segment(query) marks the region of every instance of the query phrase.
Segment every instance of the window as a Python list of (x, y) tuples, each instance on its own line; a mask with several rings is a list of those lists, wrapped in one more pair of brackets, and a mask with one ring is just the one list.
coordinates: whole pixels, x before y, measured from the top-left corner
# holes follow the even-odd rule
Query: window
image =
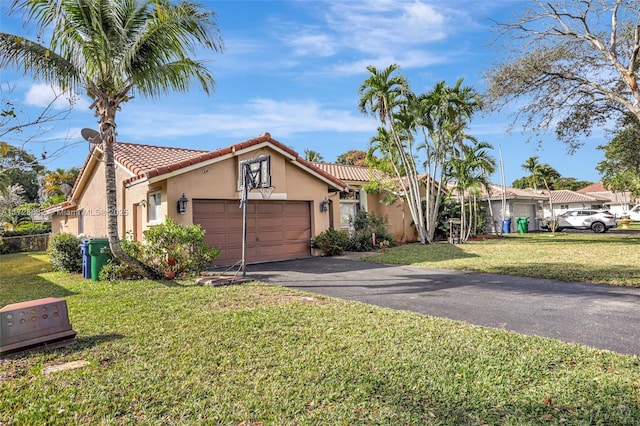
[(343, 230), (349, 228), (353, 220), (357, 214), (359, 210), (359, 204), (350, 202), (340, 202), (340, 226)]
[(149, 194), (148, 209), (148, 221), (151, 222), (158, 221), (162, 220), (162, 200), (160, 192), (158, 192)]

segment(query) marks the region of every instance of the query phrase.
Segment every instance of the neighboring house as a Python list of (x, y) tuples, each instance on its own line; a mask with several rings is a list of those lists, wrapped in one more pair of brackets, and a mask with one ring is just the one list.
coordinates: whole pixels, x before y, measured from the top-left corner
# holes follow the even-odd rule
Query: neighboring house
[[(411, 214), (405, 206), (404, 199), (400, 196), (391, 205), (387, 205), (382, 202), (384, 194), (368, 193), (363, 187), (373, 180), (381, 181), (389, 178), (384, 176), (382, 172), (363, 166), (344, 165), (316, 162), (312, 164), (330, 175), (339, 179), (348, 185), (349, 190), (345, 192), (335, 193), (328, 198), (329, 205), (335, 207), (330, 212), (330, 225), (336, 229), (350, 231), (352, 224), (352, 220), (359, 211), (363, 210), (386, 218), (389, 232), (395, 237), (398, 242), (411, 242), (416, 241), (415, 228), (412, 224)], [(338, 204), (338, 216), (331, 214), (335, 209)]]
[[(557, 216), (569, 210), (586, 208), (595, 209), (605, 208), (610, 203), (610, 199), (604, 196), (567, 190), (551, 190), (551, 200), (553, 207), (553, 213), (549, 204), (549, 193), (545, 190), (521, 189), (505, 187), (504, 218), (511, 218), (510, 232), (518, 231), (515, 222), (515, 217), (528, 217), (528, 231), (536, 231), (541, 229), (540, 222), (543, 218), (548, 218), (553, 215)], [(490, 195), (484, 194), (480, 198), (490, 201), (493, 218), (493, 227), (490, 232), (502, 223), (502, 186), (494, 184), (490, 184)], [(491, 226), (491, 220), (487, 220), (488, 225)]]
[[(221, 254), (215, 263), (219, 265), (229, 265), (241, 260), (242, 232), (242, 210), (240, 206), (242, 184), (240, 178), (241, 162), (262, 156), (268, 156), (270, 161), (271, 195), (254, 190), (250, 192), (247, 207), (248, 221), (246, 258), (248, 262), (269, 261), (311, 256), (310, 240), (330, 227), (331, 217), (339, 217), (340, 202), (331, 207), (325, 201), (338, 199), (350, 189), (346, 183), (302, 158), (294, 151), (266, 134), (222, 149), (210, 151), (154, 146), (119, 142), (114, 145), (116, 165), (117, 196), (120, 237), (130, 234), (135, 240), (143, 240), (143, 231), (169, 217), (182, 225), (200, 224), (206, 231), (206, 242), (221, 249)], [(52, 229), (54, 233), (65, 232), (88, 237), (105, 237), (107, 233), (107, 211), (105, 191), (103, 153), (100, 146), (96, 145), (89, 154), (67, 201), (44, 211), (52, 216)], [(178, 213), (177, 202), (184, 195), (189, 200), (184, 214)]]
[(507, 187), (495, 184), (490, 184), (488, 191), (485, 189), (479, 198), (489, 202), (489, 209), (487, 213), (487, 224), (486, 231), (493, 233), (504, 230), (503, 221), (509, 219), (509, 232), (517, 232), (516, 218), (525, 216), (528, 220), (528, 231), (536, 231), (541, 229), (539, 221), (543, 216), (543, 206), (545, 202), (548, 203), (548, 196), (537, 191)]
[[(601, 209), (609, 202), (609, 198), (600, 196), (591, 195), (569, 190), (551, 190), (551, 198), (553, 205), (553, 215), (548, 202), (548, 197), (544, 207), (544, 217), (548, 217), (557, 216), (569, 210), (578, 209)], [(546, 191), (543, 191), (546, 196)]]
[(613, 192), (604, 187), (603, 182), (598, 182), (579, 190), (577, 192), (597, 197), (606, 198), (609, 200), (604, 206), (612, 213), (619, 217), (625, 214), (635, 205), (640, 203), (640, 199), (633, 197), (629, 191), (619, 192)]

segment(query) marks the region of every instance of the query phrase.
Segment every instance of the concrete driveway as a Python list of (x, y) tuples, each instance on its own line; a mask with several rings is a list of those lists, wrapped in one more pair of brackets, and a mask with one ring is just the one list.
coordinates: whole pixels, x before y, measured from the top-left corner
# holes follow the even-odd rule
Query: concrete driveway
[(338, 258), (316, 258), (251, 265), (247, 266), (247, 277), (303, 291), (400, 310), (404, 310), (462, 321), (472, 324), (509, 330), (524, 334), (542, 336), (632, 355), (640, 355), (640, 341), (638, 329), (640, 322), (640, 289), (578, 283), (510, 276), (381, 264)]

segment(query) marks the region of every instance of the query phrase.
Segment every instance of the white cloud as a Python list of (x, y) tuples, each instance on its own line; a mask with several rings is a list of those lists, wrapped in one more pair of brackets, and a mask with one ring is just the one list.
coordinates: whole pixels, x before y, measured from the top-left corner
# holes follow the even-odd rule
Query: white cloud
[(329, 9), (326, 17), (327, 23), (332, 30), (341, 35), (344, 46), (364, 53), (375, 54), (395, 52), (409, 46), (416, 46), (443, 39), (446, 34), (448, 20), (444, 13), (423, 2), (375, 1), (377, 2), (341, 2), (333, 4)]
[(334, 45), (334, 40), (327, 34), (304, 34), (292, 37), (287, 41), (294, 49), (294, 50), (297, 55), (311, 55), (324, 57), (331, 56), (336, 53), (336, 49)]
[(60, 88), (45, 84), (32, 84), (27, 92), (26, 92), (24, 101), (26, 105), (34, 106), (44, 108), (50, 106), (55, 110), (61, 110), (71, 107), (88, 108), (90, 104), (82, 97), (78, 95), (70, 96), (68, 92), (63, 92)]
[(276, 139), (311, 132), (374, 132), (377, 123), (371, 118), (354, 114), (350, 111), (332, 108), (314, 101), (280, 101), (259, 98), (251, 100), (245, 105), (225, 106), (225, 112), (203, 113), (195, 113), (172, 111), (152, 107), (139, 108), (140, 113), (121, 115), (118, 122), (122, 138), (133, 141), (203, 135), (221, 135), (243, 139), (269, 131)]

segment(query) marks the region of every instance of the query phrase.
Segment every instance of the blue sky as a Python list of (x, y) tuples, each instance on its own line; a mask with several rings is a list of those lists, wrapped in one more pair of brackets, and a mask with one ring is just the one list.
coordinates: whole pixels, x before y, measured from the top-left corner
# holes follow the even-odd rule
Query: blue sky
[[(365, 150), (378, 125), (374, 118), (361, 115), (357, 107), (359, 87), (368, 75), (366, 65), (381, 67), (397, 62), (416, 93), (426, 92), (442, 79), (452, 86), (459, 78), (479, 91), (484, 91), (483, 73), (500, 59), (501, 52), (491, 45), (497, 34), (491, 19), (507, 21), (528, 2), (503, 0), (401, 1), (299, 1), (264, 0), (260, 1), (200, 1), (218, 13), (218, 23), (224, 43), (224, 53), (210, 55), (209, 65), (215, 76), (217, 89), (209, 98), (198, 90), (154, 99), (136, 98), (123, 106), (117, 117), (119, 141), (200, 149), (216, 149), (269, 132), (273, 137), (303, 155), (306, 148), (318, 151), (326, 161), (334, 161), (338, 155), (352, 149)], [(607, 134), (596, 130), (577, 153), (568, 156), (565, 146), (555, 140), (552, 131), (540, 141), (518, 131), (508, 132), (514, 112), (507, 109), (498, 113), (475, 116), (470, 128), (470, 134), (495, 146), (494, 156), (498, 159), (498, 147), (502, 148), (507, 185), (526, 174), (520, 167), (526, 158), (536, 155), (559, 171), (563, 176), (592, 181), (600, 180), (595, 167), (603, 156), (596, 146), (606, 142)], [(53, 153), (67, 141), (76, 144), (43, 163), (49, 168), (81, 166), (88, 151), (88, 144), (82, 141), (79, 130), (85, 127), (97, 128), (96, 119), (88, 107), (90, 100), (81, 97), (68, 119), (51, 129), (44, 143), (31, 142), (24, 147), (39, 157), (43, 150)], [(35, 115), (51, 97), (50, 87), (8, 69), (0, 70), (4, 92), (6, 81), (15, 86), (12, 96)], [(18, 16), (8, 17), (4, 0), (0, 6), (2, 31), (28, 35)], [(492, 181), (499, 183), (499, 174), (494, 174)]]

